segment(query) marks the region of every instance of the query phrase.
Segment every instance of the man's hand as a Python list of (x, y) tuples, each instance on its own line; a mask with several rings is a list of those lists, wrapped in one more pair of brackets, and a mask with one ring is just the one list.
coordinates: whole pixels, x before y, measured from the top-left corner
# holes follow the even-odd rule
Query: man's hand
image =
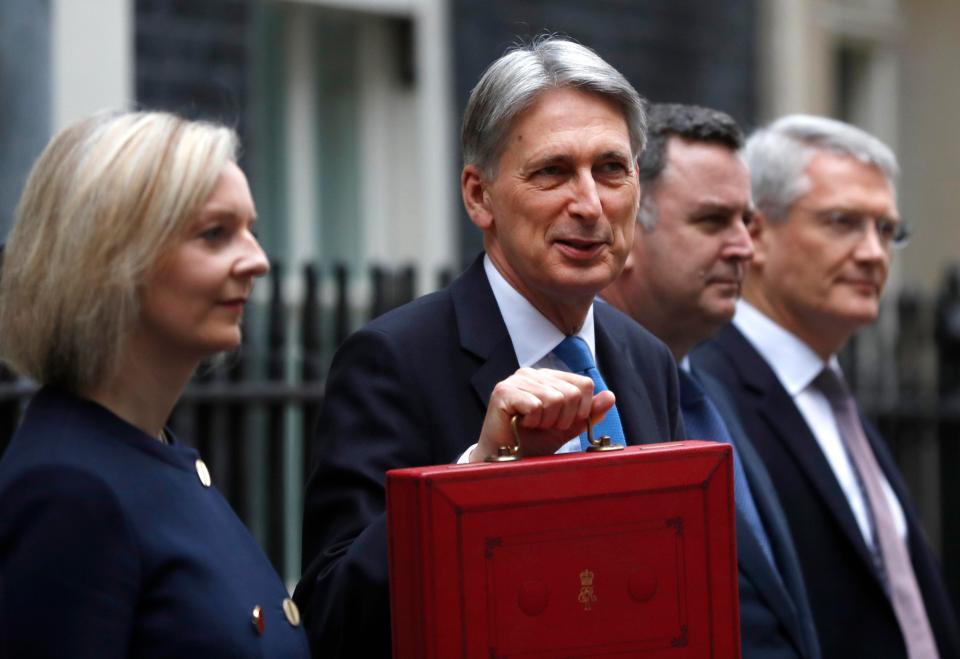
[(508, 378), (498, 383), (492, 392), (478, 443), (470, 455), (470, 462), (478, 462), (496, 453), (499, 446), (512, 446), (514, 442), (510, 418), (520, 415), (520, 455), (527, 457), (553, 454), (565, 443), (585, 430), (588, 417), (596, 424), (614, 404), (615, 398), (611, 391), (603, 391), (594, 396), (593, 391), (594, 384), (590, 378), (562, 371), (543, 369), (522, 368)]

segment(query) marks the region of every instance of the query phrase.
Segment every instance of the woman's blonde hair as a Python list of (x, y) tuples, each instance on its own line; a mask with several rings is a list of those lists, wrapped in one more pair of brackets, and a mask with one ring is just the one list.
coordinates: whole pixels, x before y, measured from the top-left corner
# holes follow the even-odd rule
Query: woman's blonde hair
[(38, 381), (77, 392), (85, 391), (115, 372), (118, 358), (138, 316), (140, 293), (145, 277), (174, 238), (181, 236), (214, 189), (225, 163), (237, 159), (237, 135), (229, 128), (160, 112), (99, 113), (72, 125), (53, 137), (32, 169), (16, 211), (15, 222), (6, 245), (0, 279), (0, 357), (15, 370)]

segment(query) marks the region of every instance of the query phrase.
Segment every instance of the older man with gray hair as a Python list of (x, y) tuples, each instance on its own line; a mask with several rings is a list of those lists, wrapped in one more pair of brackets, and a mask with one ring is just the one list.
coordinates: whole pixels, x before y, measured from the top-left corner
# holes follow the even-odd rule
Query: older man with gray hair
[(765, 464), (782, 502), (802, 565), (821, 648), (825, 657), (902, 658), (960, 657), (956, 622), (941, 576), (897, 468), (880, 434), (863, 418), (843, 378), (836, 354), (857, 330), (875, 319), (894, 250), (906, 242), (907, 230), (897, 208), (895, 189), (897, 165), (893, 152), (879, 140), (854, 126), (823, 117), (796, 115), (783, 118), (751, 135), (745, 150), (757, 212), (750, 229), (755, 251), (733, 322), (693, 353), (693, 366), (722, 381), (732, 395), (744, 429)]
[(594, 302), (595, 295), (619, 275), (631, 245), (640, 195), (636, 161), (646, 139), (642, 100), (622, 75), (589, 49), (562, 39), (546, 39), (512, 51), (492, 64), (471, 94), (463, 122), (461, 191), (467, 212), (484, 237), (484, 253), (451, 286), (384, 315), (350, 337), (338, 351), (330, 370), (316, 437), (317, 464), (307, 487), (304, 516), (304, 576), (295, 592), (316, 657), (386, 657), (391, 651), (383, 477), (387, 469), (485, 458), (513, 441), (510, 419), (521, 416), (520, 453), (533, 456), (580, 449), (588, 417), (616, 441), (665, 441), (682, 437), (675, 365), (666, 346), (612, 307)]

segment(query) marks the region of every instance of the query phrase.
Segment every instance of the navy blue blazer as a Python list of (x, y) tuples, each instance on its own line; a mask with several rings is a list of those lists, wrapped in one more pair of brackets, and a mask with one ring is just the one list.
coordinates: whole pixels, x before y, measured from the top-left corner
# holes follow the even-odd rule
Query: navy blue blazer
[[(311, 646), (317, 657), (390, 657), (390, 636), (384, 484), (387, 469), (453, 462), (478, 439), (488, 400), (495, 385), (516, 371), (519, 365), (480, 258), (448, 288), (424, 297), (376, 319), (348, 339), (337, 352), (329, 374), (315, 442), (316, 466), (307, 486), (304, 508), (303, 559), (305, 572), (294, 596), (304, 612)], [(635, 443), (673, 440), (682, 437), (675, 363), (665, 345), (622, 313), (603, 303), (594, 306), (598, 363), (608, 387), (614, 392), (627, 440)]]
[(738, 504), (736, 525), (737, 539), (742, 657), (746, 659), (817, 659), (821, 656), (799, 562), (785, 517), (772, 483), (759, 457), (745, 436), (728, 392), (719, 381), (708, 374), (698, 372), (696, 376), (700, 386), (719, 412), (738, 452), (745, 476), (767, 535), (776, 566), (771, 566), (757, 538), (744, 518)]
[[(310, 656), (303, 628), (289, 624), (281, 605), (287, 595), (285, 587), (252, 537), (216, 489), (202, 485), (196, 468), (197, 452), (180, 444), (164, 445), (95, 403), (46, 387), (34, 397), (0, 464), (0, 640), (0, 657), (12, 659), (81, 659), (168, 658), (225, 659), (278, 657), (304, 659)], [(255, 606), (263, 607), (264, 626), (262, 636), (251, 621)]]
[[(801, 564), (823, 657), (906, 659), (906, 650), (895, 615), (848, 503), (822, 451), (798, 409), (766, 361), (732, 324), (694, 351), (692, 359), (697, 372), (708, 372), (722, 382), (730, 393), (743, 428), (763, 462), (775, 486), (787, 518)], [(960, 657), (960, 647), (956, 619), (936, 560), (929, 547), (895, 463), (879, 433), (864, 419), (865, 432), (879, 463), (901, 503), (907, 518), (910, 555), (942, 659)]]

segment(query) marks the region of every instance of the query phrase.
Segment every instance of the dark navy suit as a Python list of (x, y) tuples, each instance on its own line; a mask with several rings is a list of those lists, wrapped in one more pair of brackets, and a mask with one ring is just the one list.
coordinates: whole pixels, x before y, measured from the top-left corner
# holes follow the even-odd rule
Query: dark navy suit
[[(53, 389), (42, 389), (31, 403), (0, 464), (0, 640), (0, 656), (4, 659), (121, 659), (130, 658), (234, 659), (275, 657), (307, 659), (309, 653), (303, 629), (289, 624), (281, 607), (287, 590), (253, 539), (215, 487), (203, 487), (196, 468), (197, 452), (181, 445), (165, 445), (96, 404)], [(262, 636), (251, 622), (255, 606), (261, 606), (265, 623)]]
[[(893, 659), (906, 658), (906, 650), (895, 615), (849, 505), (817, 441), (793, 401), (769, 365), (737, 328), (730, 324), (694, 352), (692, 360), (697, 372), (708, 372), (722, 382), (730, 394), (745, 432), (763, 461), (776, 488), (790, 527), (802, 568), (823, 657), (848, 659), (853, 657)], [(864, 427), (871, 446), (906, 515), (911, 558), (942, 659), (960, 658), (960, 648), (955, 617), (935, 558), (931, 552), (897, 468), (878, 432), (864, 420)]]
[[(760, 459), (747, 439), (734, 410), (733, 402), (721, 383), (707, 373), (697, 373), (698, 384), (720, 414), (740, 458), (744, 473), (766, 533), (776, 565), (772, 567), (756, 536), (745, 519), (741, 507), (737, 505), (737, 537), (742, 655), (745, 659), (819, 659), (820, 653), (802, 574), (784, 514), (770, 479)], [(692, 377), (681, 372), (681, 390), (684, 379)]]
[[(422, 298), (377, 319), (349, 338), (339, 350), (331, 367), (316, 439), (317, 465), (307, 487), (304, 515), (304, 575), (294, 596), (304, 611), (314, 654), (325, 657), (389, 657), (390, 649), (384, 480), (387, 469), (453, 462), (477, 439), (493, 387), (519, 368), (513, 346), (483, 269), (480, 258), (447, 289)], [(683, 433), (678, 408), (676, 367), (666, 346), (620, 312), (602, 303), (594, 307), (597, 359), (607, 385), (615, 394), (626, 438), (634, 443), (675, 440)]]

